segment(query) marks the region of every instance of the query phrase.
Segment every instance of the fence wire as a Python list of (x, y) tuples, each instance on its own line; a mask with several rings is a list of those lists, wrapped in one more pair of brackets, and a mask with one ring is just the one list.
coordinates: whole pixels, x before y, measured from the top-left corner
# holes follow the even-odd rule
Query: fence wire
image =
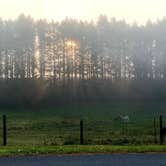
[[(8, 145), (65, 145), (80, 144), (80, 119), (76, 118), (70, 119), (66, 118), (62, 119), (54, 118), (44, 118), (40, 119), (40, 117), (33, 117), (33, 119), (25, 118), (13, 115), (9, 115), (11, 116), (7, 116), (7, 141)], [(155, 126), (154, 123), (154, 118), (147, 118), (143, 120), (135, 118), (126, 123), (119, 120), (109, 119), (111, 120), (83, 120), (83, 136), (84, 144), (92, 145), (96, 144), (103, 145), (118, 145), (151, 144), (159, 143), (159, 118), (155, 118)], [(163, 125), (166, 126), (166, 119), (163, 118)], [(0, 129), (2, 131), (3, 128), (1, 122)], [(0, 140), (0, 144), (4, 144), (3, 143), (1, 138)], [(2, 139), (2, 133), (0, 131), (0, 136)]]

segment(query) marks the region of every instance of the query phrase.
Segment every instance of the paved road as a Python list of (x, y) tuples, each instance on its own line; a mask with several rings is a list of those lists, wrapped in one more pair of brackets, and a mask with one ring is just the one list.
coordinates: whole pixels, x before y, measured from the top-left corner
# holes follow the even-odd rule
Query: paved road
[(72, 155), (66, 156), (49, 156), (29, 157), (18, 157), (4, 158), (0, 158), (0, 166), (50, 166), (166, 166), (166, 154), (114, 154), (110, 155), (80, 155), (70, 156)]

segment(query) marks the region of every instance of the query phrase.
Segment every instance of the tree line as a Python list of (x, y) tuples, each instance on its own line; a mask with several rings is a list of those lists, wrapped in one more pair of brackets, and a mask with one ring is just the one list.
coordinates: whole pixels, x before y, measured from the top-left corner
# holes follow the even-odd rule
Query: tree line
[(6, 20), (0, 19), (0, 88), (1, 92), (0, 97), (0, 103), (34, 103), (40, 101), (44, 98), (44, 102), (58, 102), (78, 100), (101, 100), (101, 98), (105, 100), (125, 98), (131, 97), (131, 98), (139, 96), (149, 98), (161, 98), (166, 95), (163, 89), (166, 78), (166, 17), (155, 22), (147, 21), (146, 25), (140, 26), (135, 23), (131, 25), (126, 23), (125, 20), (116, 20), (116, 18), (109, 18), (103, 15), (99, 16), (97, 21), (86, 22), (68, 18), (60, 22), (50, 21), (43, 19), (34, 21), (32, 17), (22, 14), (15, 20)]

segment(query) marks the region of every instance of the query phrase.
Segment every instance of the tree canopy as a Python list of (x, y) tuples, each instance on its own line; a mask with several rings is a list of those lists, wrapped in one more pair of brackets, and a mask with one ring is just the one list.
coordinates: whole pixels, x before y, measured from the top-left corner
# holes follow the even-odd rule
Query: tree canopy
[[(127, 24), (124, 20), (116, 20), (116, 18), (109, 18), (103, 15), (99, 16), (96, 22), (79, 21), (74, 19), (67, 18), (61, 22), (49, 21), (43, 19), (35, 21), (30, 17), (22, 14), (15, 20), (6, 20), (0, 19), (0, 104), (17, 104), (21, 103), (28, 104), (32, 104), (44, 101), (50, 103), (58, 103), (62, 101), (79, 100), (99, 100), (128, 99), (153, 99), (158, 100), (165, 99), (166, 95), (165, 91), (163, 90), (166, 79), (166, 19), (158, 20), (155, 22), (147, 21), (146, 26), (138, 26), (136, 22), (131, 25)], [(32, 100), (32, 95), (35, 98)]]

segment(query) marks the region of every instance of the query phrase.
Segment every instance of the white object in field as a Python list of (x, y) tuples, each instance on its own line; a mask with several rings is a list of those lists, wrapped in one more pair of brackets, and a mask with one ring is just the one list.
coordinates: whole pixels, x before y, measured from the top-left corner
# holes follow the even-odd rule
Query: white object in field
[(114, 119), (117, 120), (119, 119), (121, 122), (125, 123), (128, 123), (129, 121), (129, 116), (127, 115), (124, 116), (120, 115), (116, 118)]

